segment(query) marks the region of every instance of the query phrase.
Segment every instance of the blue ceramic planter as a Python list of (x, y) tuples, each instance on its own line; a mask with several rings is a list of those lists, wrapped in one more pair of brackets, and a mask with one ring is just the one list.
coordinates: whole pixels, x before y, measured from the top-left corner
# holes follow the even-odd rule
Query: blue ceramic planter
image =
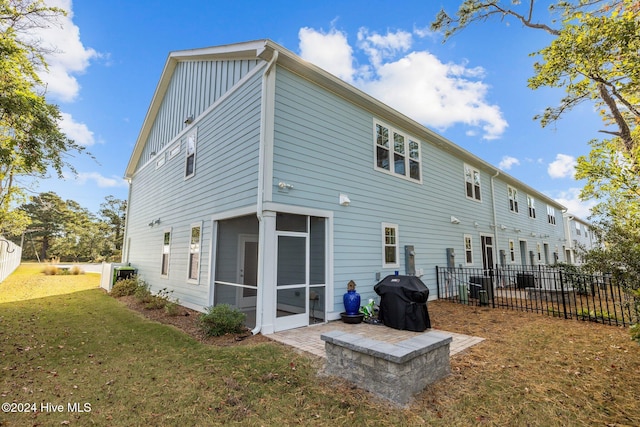
[(347, 315), (355, 315), (359, 313), (361, 298), (359, 294), (354, 290), (349, 290), (343, 295), (343, 300), (345, 311)]

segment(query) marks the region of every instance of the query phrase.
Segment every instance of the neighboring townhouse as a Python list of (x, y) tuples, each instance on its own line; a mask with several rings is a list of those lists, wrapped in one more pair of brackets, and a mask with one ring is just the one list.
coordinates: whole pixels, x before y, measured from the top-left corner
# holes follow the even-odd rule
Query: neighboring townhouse
[(598, 246), (598, 242), (594, 233), (591, 228), (590, 223), (569, 213), (564, 213), (563, 217), (566, 243), (565, 250), (565, 258), (566, 262), (578, 265), (582, 265), (582, 253)]
[(364, 301), (376, 296), (372, 287), (387, 274), (417, 274), (429, 286), (431, 299), (437, 297), (435, 266), (475, 267), (489, 272), (496, 264), (535, 265), (565, 261), (567, 242), (562, 217), (565, 207), (381, 102), (269, 40), (174, 52), (169, 55), (125, 173), (130, 187), (123, 262), (131, 263), (155, 291), (167, 287), (182, 304), (199, 310), (226, 302), (246, 312), (248, 325), (264, 334), (339, 318), (348, 281), (354, 280)]

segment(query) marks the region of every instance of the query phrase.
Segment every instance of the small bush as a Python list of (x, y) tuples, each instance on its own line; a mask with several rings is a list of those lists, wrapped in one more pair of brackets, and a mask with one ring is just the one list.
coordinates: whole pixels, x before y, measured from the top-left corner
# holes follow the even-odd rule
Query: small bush
[(46, 275), (55, 275), (60, 274), (60, 270), (57, 266), (53, 265), (48, 265), (46, 266), (45, 266), (42, 272)]
[(109, 294), (114, 297), (118, 297), (134, 295), (140, 284), (137, 276), (133, 276), (126, 279), (118, 280), (113, 286)]
[(162, 289), (155, 295), (150, 295), (147, 299), (145, 306), (146, 309), (160, 309), (165, 308), (170, 301), (170, 296), (173, 291), (167, 291), (167, 287)]
[(138, 280), (138, 285), (134, 292), (134, 297), (141, 303), (147, 304), (151, 302), (153, 296), (151, 292), (148, 284), (141, 280)]
[(164, 305), (164, 309), (167, 315), (173, 317), (178, 316), (180, 311), (179, 299), (174, 300), (176, 301), (167, 301), (165, 307)]
[(230, 333), (240, 333), (245, 330), (244, 323), (246, 315), (235, 308), (227, 304), (222, 304), (207, 308), (207, 312), (199, 316), (199, 326), (208, 336), (221, 336)]
[(68, 272), (72, 275), (81, 275), (85, 273), (79, 266), (75, 266), (75, 265), (71, 267)]

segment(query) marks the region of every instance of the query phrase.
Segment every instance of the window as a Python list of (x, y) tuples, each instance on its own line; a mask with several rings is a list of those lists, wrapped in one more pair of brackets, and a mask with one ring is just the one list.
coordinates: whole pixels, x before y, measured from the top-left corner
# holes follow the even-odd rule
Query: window
[(393, 268), (399, 266), (398, 253), (399, 242), (398, 241), (398, 226), (395, 224), (382, 223), (383, 239), (383, 255), (384, 259), (383, 266), (385, 268)]
[(535, 205), (535, 201), (533, 197), (528, 195), (527, 194), (528, 213), (530, 218), (536, 218)]
[(199, 271), (200, 249), (201, 227), (200, 225), (196, 225), (191, 227), (190, 241), (189, 251), (188, 272), (188, 280), (198, 280), (199, 276)]
[(576, 223), (576, 235), (579, 236), (581, 235), (581, 228), (579, 223)]
[(187, 137), (186, 148), (186, 157), (185, 178), (189, 178), (195, 174), (195, 168), (196, 146), (196, 134), (192, 133)]
[(169, 159), (171, 159), (173, 158), (179, 154), (181, 149), (181, 145), (179, 141), (175, 146), (170, 149), (169, 154)]
[(408, 136), (388, 126), (376, 122), (375, 129), (376, 169), (402, 176), (417, 181), (421, 181), (420, 162), (420, 143), (412, 139)]
[(547, 206), (547, 212), (548, 222), (549, 224), (556, 225), (555, 209), (552, 206), (548, 205)]
[(509, 244), (510, 260), (511, 263), (515, 263), (515, 244), (513, 240), (509, 240)]
[(161, 276), (168, 276), (169, 268), (170, 249), (171, 237), (171, 231), (164, 231), (163, 240), (162, 258), (161, 265)]
[(166, 162), (166, 157), (164, 153), (162, 153), (156, 161), (156, 169), (157, 169), (163, 166)]
[(464, 235), (465, 256), (465, 260), (466, 264), (473, 264), (473, 256), (472, 237), (469, 235)]
[(474, 169), (469, 166), (465, 164), (464, 167), (465, 172), (466, 192), (466, 196), (469, 198), (480, 201), (481, 199), (480, 174), (478, 170)]
[(517, 191), (514, 187), (508, 186), (509, 209), (512, 212), (517, 213), (519, 212), (518, 207), (518, 202)]

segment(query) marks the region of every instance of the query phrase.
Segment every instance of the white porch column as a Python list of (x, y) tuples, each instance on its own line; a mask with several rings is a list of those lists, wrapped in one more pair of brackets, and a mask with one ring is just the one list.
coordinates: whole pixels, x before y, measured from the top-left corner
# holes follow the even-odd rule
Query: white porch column
[(262, 327), (261, 331), (264, 335), (274, 333), (275, 329), (276, 309), (276, 287), (277, 283), (276, 258), (276, 212), (270, 211), (264, 211), (262, 215), (263, 219), (260, 223), (260, 228), (259, 249), (262, 256), (261, 272), (262, 282), (258, 285), (262, 287), (262, 312), (256, 314), (262, 316)]

